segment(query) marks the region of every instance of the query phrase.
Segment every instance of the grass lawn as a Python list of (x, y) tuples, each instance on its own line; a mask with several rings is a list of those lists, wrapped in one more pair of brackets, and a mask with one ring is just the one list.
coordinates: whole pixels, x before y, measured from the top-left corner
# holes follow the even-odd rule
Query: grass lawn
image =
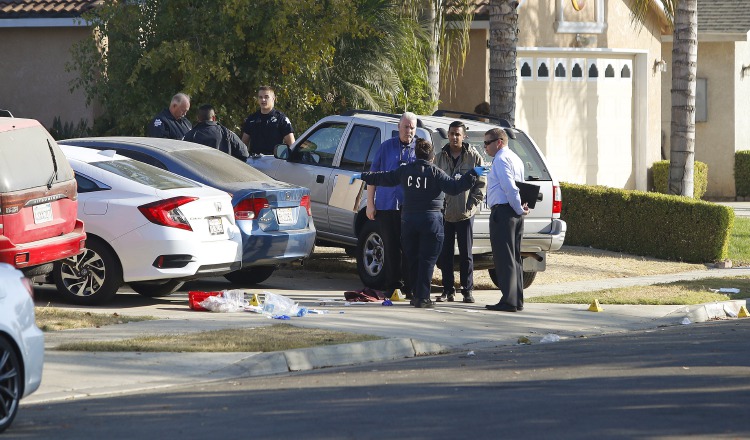
[(94, 341), (62, 344), (54, 349), (65, 351), (148, 352), (268, 352), (319, 346), (342, 344), (382, 339), (376, 336), (311, 328), (301, 328), (286, 324), (275, 324), (275, 325), (252, 328), (232, 329), (179, 334), (159, 335), (112, 341)]
[[(602, 304), (664, 305), (689, 305), (720, 301), (750, 298), (750, 280), (746, 277), (729, 277), (727, 278), (714, 278), (652, 285), (600, 290), (591, 292), (581, 292), (568, 294), (526, 298), (524, 302), (535, 303), (590, 304), (596, 298)], [(738, 288), (741, 292), (737, 294), (726, 294), (713, 291), (721, 288)]]
[(728, 252), (734, 266), (746, 266), (750, 265), (750, 218), (740, 217), (735, 217), (734, 226), (730, 239)]

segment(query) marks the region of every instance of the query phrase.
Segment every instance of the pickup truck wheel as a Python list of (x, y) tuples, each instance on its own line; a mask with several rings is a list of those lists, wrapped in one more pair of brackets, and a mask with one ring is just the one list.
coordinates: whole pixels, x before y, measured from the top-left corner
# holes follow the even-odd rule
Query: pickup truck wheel
[(358, 242), (356, 250), (356, 257), (358, 273), (361, 280), (365, 286), (375, 289), (383, 289), (386, 283), (385, 272), (385, 243), (378, 222), (368, 221), (364, 225), (358, 237)]
[[(537, 272), (523, 272), (523, 289), (530, 287), (535, 279)], [(488, 269), (489, 276), (494, 284), (498, 287), (497, 277), (495, 269)]]

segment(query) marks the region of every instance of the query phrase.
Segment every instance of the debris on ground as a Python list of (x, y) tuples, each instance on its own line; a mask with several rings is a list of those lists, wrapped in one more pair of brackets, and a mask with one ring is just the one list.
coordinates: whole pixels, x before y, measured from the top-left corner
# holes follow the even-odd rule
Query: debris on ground
[(540, 341), (540, 343), (551, 343), (558, 342), (560, 341), (560, 337), (558, 335), (550, 333), (551, 334), (546, 334)]

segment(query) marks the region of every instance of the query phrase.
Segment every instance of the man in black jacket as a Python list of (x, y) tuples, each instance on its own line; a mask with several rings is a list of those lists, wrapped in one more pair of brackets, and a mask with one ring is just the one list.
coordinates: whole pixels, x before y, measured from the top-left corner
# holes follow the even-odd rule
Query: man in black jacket
[(454, 195), (467, 190), (473, 186), (478, 176), (486, 174), (486, 170), (480, 166), (463, 175), (460, 179), (455, 179), (431, 164), (434, 157), (433, 146), (428, 140), (418, 139), (415, 148), (416, 161), (387, 172), (375, 172), (355, 173), (352, 177), (352, 183), (355, 178), (360, 178), (367, 183), (378, 186), (396, 186), (400, 184), (404, 190), (404, 201), (402, 211), (402, 244), (409, 266), (408, 276), (410, 276), (414, 297), (412, 304), (418, 308), (430, 308), (434, 307), (430, 297), (430, 285), (435, 265), (443, 244), (443, 218), (442, 213), (444, 197), (443, 192)]
[(182, 140), (198, 143), (223, 151), (244, 162), (249, 156), (247, 147), (235, 133), (217, 122), (214, 108), (209, 104), (200, 106), (197, 114), (197, 118), (199, 122), (196, 126), (186, 133)]
[(151, 122), (147, 128), (147, 136), (150, 137), (175, 139), (180, 140), (192, 127), (191, 123), (185, 116), (190, 108), (190, 97), (183, 93), (177, 93), (171, 100), (169, 108), (162, 110)]

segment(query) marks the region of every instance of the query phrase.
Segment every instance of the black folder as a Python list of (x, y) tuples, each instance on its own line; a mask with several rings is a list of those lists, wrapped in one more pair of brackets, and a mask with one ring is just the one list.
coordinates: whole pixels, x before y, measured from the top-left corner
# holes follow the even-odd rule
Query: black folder
[(521, 201), (522, 205), (527, 202), (529, 209), (533, 209), (538, 199), (539, 192), (540, 188), (538, 185), (529, 184), (524, 182), (516, 181), (516, 185), (519, 189)]

